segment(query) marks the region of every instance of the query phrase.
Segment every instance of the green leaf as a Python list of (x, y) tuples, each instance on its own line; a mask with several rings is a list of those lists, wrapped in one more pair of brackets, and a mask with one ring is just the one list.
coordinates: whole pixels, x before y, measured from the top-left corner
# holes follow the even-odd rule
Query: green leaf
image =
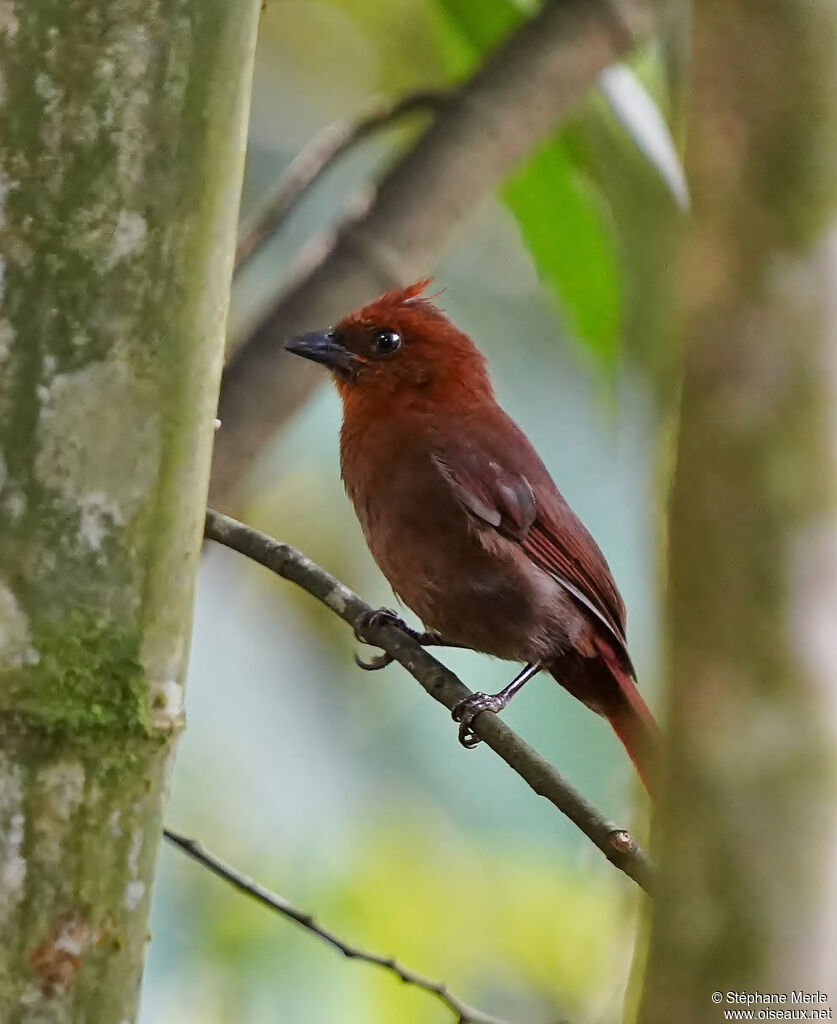
[(503, 188), (503, 197), (517, 221), (523, 239), (544, 283), (554, 291), (575, 335), (602, 364), (612, 366), (618, 354), (621, 314), (621, 283), (612, 229), (595, 188), (575, 168), (563, 142), (555, 139), (541, 149)]

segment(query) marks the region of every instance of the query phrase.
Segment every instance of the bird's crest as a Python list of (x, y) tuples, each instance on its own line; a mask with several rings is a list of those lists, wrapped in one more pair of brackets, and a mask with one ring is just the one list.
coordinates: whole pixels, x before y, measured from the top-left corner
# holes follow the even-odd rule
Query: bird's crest
[(427, 277), (401, 289), (397, 289), (387, 294), (391, 296), (396, 300), (403, 304), (411, 303), (420, 298), (422, 294), (432, 282), (432, 278)]
[(403, 308), (407, 310), (412, 309), (436, 318), (444, 319), (444, 314), (433, 301), (446, 290), (441, 289), (429, 295), (423, 294), (432, 282), (432, 278), (428, 277), (408, 285), (390, 290), (360, 310), (351, 318), (361, 321), (375, 318), (385, 313)]

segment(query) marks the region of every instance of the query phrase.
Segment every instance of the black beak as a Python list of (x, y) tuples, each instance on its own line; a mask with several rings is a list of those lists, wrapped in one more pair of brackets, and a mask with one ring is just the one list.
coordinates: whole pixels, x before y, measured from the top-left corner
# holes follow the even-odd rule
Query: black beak
[(338, 341), (332, 329), (325, 331), (310, 332), (293, 338), (284, 344), (284, 348), (290, 352), (326, 366), (333, 371), (345, 375), (352, 375), (357, 368), (357, 361), (354, 355), (343, 345)]

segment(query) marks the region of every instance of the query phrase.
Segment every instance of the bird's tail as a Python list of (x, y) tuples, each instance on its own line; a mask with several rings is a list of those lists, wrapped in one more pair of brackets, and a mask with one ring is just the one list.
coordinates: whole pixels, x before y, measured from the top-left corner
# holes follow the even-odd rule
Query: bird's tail
[(617, 681), (621, 695), (608, 710), (606, 715), (613, 729), (627, 751), (649, 795), (654, 798), (659, 744), (659, 731), (656, 723), (632, 679), (624, 673)]
[(658, 726), (631, 676), (623, 666), (606, 641), (598, 641), (596, 645), (601, 656), (601, 671), (593, 688), (585, 686), (583, 695), (575, 686), (569, 685), (560, 667), (556, 666), (553, 674), (558, 681), (591, 708), (606, 717), (631, 759), (649, 795), (654, 798), (659, 756), (660, 739)]

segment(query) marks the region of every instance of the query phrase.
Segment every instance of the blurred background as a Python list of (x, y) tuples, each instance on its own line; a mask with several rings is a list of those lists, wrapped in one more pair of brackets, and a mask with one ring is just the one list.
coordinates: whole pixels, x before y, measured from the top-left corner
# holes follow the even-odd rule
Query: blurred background
[[(463, 750), (448, 715), (397, 665), (371, 675), (354, 667), (351, 632), (304, 593), (225, 550), (209, 547), (200, 572), (187, 694), (188, 728), (180, 744), (167, 822), (278, 892), (346, 938), (445, 982), (470, 1004), (531, 1023), (616, 1021), (629, 983), (640, 898), (585, 839), (486, 749)], [(655, 705), (659, 671), (657, 483), (667, 412), (660, 395), (667, 364), (665, 275), (684, 196), (665, 122), (674, 120), (676, 90), (659, 43), (638, 54), (625, 81), (605, 82), (496, 196), (479, 201), (433, 272), (443, 308), (485, 351), (501, 403), (529, 434), (564, 494), (601, 544), (627, 605), (629, 644), (646, 700)], [(347, 961), (308, 934), (253, 904), (165, 846), (155, 890), (140, 1020), (145, 1024), (246, 1021), (250, 1024), (440, 1024), (452, 1015), (432, 998), (373, 968)], [(241, 221), (249, 223), (283, 170), (325, 125), (358, 116), (372, 101), (462, 79), (532, 5), (418, 0), (274, 0), (263, 10)], [(394, 599), (370, 557), (341, 486), (337, 459), (338, 399), (325, 378), (302, 406), (289, 408), (279, 435), (254, 461), (229, 507), (250, 523), (298, 547), (374, 605), (392, 605)], [(644, 808), (627, 757), (608, 728), (545, 677), (538, 677), (504, 714), (510, 724), (615, 821), (643, 830)], [(281, 231), (236, 279), (231, 335), (241, 339), (290, 274), (303, 251), (415, 136), (420, 116), (388, 129), (356, 148), (310, 192)], [(466, 652), (443, 651), (441, 658), (472, 688), (493, 692), (508, 682), (516, 667)]]

